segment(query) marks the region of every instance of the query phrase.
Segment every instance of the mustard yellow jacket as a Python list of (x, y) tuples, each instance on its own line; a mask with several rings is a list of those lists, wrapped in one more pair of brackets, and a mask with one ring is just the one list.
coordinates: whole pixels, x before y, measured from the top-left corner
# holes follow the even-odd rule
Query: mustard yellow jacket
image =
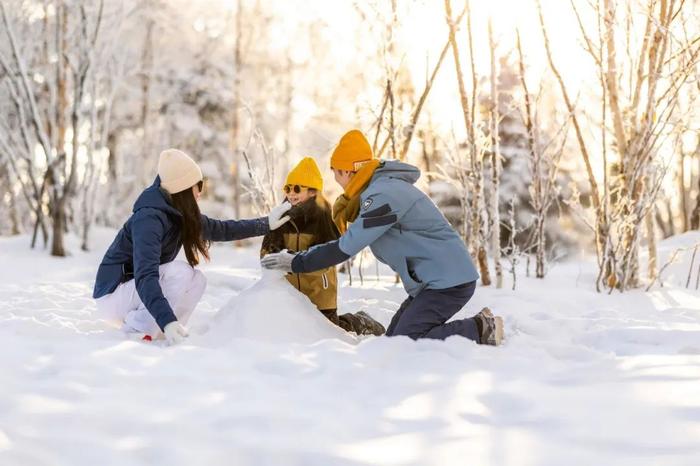
[[(340, 234), (333, 220), (330, 206), (323, 196), (319, 195), (293, 207), (288, 213), (291, 220), (276, 230), (267, 233), (264, 237), (261, 249), (260, 256), (286, 249), (292, 252), (304, 251), (315, 245), (338, 239)], [(287, 274), (287, 280), (310, 299), (319, 310), (337, 309), (337, 276), (335, 266), (309, 273)]]

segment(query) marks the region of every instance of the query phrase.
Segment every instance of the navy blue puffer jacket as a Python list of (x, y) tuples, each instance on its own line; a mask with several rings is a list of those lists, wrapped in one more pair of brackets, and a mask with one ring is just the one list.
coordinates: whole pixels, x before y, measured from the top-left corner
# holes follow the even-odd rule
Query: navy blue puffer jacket
[[(177, 320), (159, 285), (159, 265), (174, 261), (182, 245), (181, 236), (181, 213), (168, 203), (168, 194), (160, 188), (160, 179), (156, 178), (152, 186), (143, 191), (134, 204), (133, 213), (118, 233), (105, 255), (98, 269), (93, 294), (95, 299), (112, 293), (120, 284), (130, 279), (132, 271), (139, 297), (153, 316), (161, 330), (169, 323)], [(202, 214), (202, 232), (205, 240), (214, 241), (229, 241), (264, 235), (270, 230), (267, 217), (240, 221), (231, 220), (223, 221), (211, 219)]]

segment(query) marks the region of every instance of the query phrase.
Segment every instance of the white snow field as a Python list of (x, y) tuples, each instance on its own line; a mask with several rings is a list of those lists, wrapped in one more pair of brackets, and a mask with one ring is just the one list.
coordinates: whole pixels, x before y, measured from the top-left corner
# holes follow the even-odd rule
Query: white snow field
[[(93, 252), (83, 253), (72, 243), (72, 258), (52, 259), (44, 250), (29, 251), (27, 236), (0, 239), (0, 465), (670, 465), (700, 465), (700, 291), (685, 287), (691, 256), (687, 250), (665, 272), (664, 286), (645, 292), (601, 294), (594, 291), (595, 268), (588, 260), (557, 264), (544, 281), (519, 276), (517, 291), (481, 287), (459, 316), (470, 316), (486, 305), (505, 317), (508, 342), (500, 348), (478, 346), (456, 336), (444, 341), (412, 341), (406, 337), (351, 339), (323, 320), (309, 303), (274, 274), (262, 278), (255, 246), (236, 249), (228, 245), (214, 247), (211, 262), (202, 267), (209, 285), (190, 323), (191, 336), (184, 345), (172, 347), (133, 340), (98, 319), (91, 293), (96, 266), (115, 232), (98, 229)], [(369, 260), (363, 286), (343, 287), (340, 293), (340, 312), (365, 310), (386, 325), (405, 295), (389, 273), (377, 278)], [(661, 265), (676, 248), (696, 245), (700, 235), (695, 233), (669, 239), (660, 245)]]

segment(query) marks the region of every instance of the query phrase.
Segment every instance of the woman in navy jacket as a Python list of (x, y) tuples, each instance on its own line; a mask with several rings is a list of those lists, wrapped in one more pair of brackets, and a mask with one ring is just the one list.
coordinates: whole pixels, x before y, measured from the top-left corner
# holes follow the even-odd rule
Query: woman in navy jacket
[[(268, 217), (245, 220), (215, 220), (201, 214), (197, 202), (201, 194), (203, 179), (200, 167), (188, 156), (179, 150), (167, 149), (160, 154), (157, 176), (153, 184), (142, 193), (135, 202), (132, 214), (118, 233), (105, 255), (98, 269), (93, 295), (97, 302), (98, 309), (106, 319), (122, 325), (123, 330), (159, 338), (161, 330), (169, 344), (180, 343), (187, 334), (185, 324), (205, 290), (206, 281), (202, 273), (194, 268), (199, 262), (200, 256), (209, 259), (209, 242), (214, 241), (229, 241), (264, 235), (285, 223), (289, 218), (283, 216), (290, 206), (287, 202), (272, 209)], [(182, 246), (188, 262), (174, 261)]]

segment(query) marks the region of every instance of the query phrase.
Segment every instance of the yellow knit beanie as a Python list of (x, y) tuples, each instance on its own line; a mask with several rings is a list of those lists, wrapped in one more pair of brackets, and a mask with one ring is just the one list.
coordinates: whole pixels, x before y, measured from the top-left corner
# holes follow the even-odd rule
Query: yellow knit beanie
[(351, 130), (344, 135), (334, 150), (330, 160), (331, 168), (356, 172), (367, 162), (373, 159), (372, 150), (365, 136), (358, 130)]
[(173, 194), (184, 191), (193, 186), (203, 179), (203, 176), (200, 168), (195, 161), (182, 151), (175, 149), (166, 149), (160, 155), (158, 165), (158, 172), (161, 182), (161, 187), (165, 189), (168, 193)]
[(285, 185), (298, 185), (307, 187), (322, 191), (323, 187), (323, 180), (319, 169), (314, 159), (310, 157), (305, 157), (290, 171), (287, 177)]

